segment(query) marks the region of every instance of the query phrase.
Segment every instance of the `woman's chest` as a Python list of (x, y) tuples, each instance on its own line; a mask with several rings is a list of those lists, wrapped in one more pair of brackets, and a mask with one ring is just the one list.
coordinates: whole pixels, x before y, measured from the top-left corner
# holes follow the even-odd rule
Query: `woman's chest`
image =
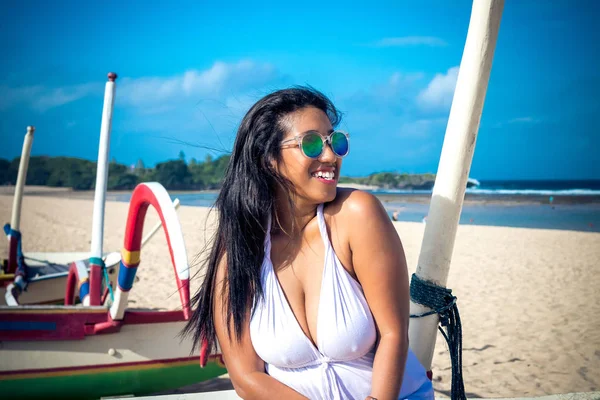
[(306, 230), (301, 238), (291, 240), (287, 235), (271, 235), (271, 252), (270, 256), (274, 271), (282, 285), (289, 285), (290, 290), (300, 290), (309, 294), (320, 291), (320, 279), (326, 262), (331, 262), (333, 258), (337, 258), (344, 269), (356, 280), (356, 276), (353, 266), (350, 246), (347, 239), (337, 230), (328, 231), (328, 237), (323, 237), (320, 232), (318, 226), (315, 224)]
[(317, 344), (317, 322), (322, 279), (326, 255), (324, 244), (320, 237), (305, 236), (301, 242), (294, 243), (284, 238), (277, 238), (272, 241), (271, 259), (275, 276), (293, 315), (304, 334), (313, 344)]
[[(324, 272), (329, 271), (333, 268), (345, 268), (353, 276), (351, 260), (347, 260), (346, 265), (334, 265), (336, 258), (336, 250), (328, 240), (328, 238), (323, 238), (318, 229), (313, 230), (307, 230), (301, 240), (294, 242), (283, 236), (276, 236), (272, 237), (271, 260), (275, 276), (293, 315), (305, 335), (316, 345), (318, 340), (317, 329), (321, 299), (329, 294), (323, 292), (333, 289), (329, 286), (323, 287)], [(337, 246), (342, 248), (343, 244), (338, 240)]]

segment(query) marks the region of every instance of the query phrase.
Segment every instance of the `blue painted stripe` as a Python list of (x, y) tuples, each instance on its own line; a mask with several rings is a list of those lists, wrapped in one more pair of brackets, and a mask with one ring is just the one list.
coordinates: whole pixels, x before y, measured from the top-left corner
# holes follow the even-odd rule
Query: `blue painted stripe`
[(87, 296), (89, 295), (90, 288), (89, 281), (85, 281), (81, 286), (79, 292), (79, 296), (80, 300), (82, 300)]
[(138, 266), (126, 267), (121, 260), (119, 269), (118, 280), (118, 284), (120, 288), (124, 291), (128, 291), (132, 288), (135, 277), (137, 270)]
[(56, 323), (52, 322), (31, 322), (27, 321), (9, 322), (11, 321), (5, 322), (0, 321), (0, 331), (34, 330), (49, 330), (51, 331), (56, 330)]

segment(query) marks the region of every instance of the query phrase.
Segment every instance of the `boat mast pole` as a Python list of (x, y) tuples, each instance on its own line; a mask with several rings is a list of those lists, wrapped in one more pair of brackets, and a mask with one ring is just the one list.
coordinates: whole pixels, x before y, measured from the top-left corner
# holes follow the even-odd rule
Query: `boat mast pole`
[[(484, 103), (503, 8), (505, 0), (473, 0), (471, 17), (441, 154), (416, 272), (417, 277), (442, 287), (446, 287), (449, 269), (458, 225)], [(411, 348), (427, 371), (431, 371), (439, 318), (436, 313), (426, 317), (412, 319), (409, 326), (409, 336)], [(421, 314), (432, 310), (427, 307), (411, 302), (411, 314)]]
[(97, 165), (97, 171), (93, 212), (92, 235), (90, 257), (90, 293), (84, 302), (84, 305), (101, 305), (102, 272), (104, 267), (102, 259), (103, 253), (103, 238), (105, 206), (108, 172), (108, 159), (110, 144), (110, 138), (114, 103), (116, 73), (110, 71), (105, 87), (105, 93), (100, 136)]
[[(26, 181), (28, 167), (35, 128), (32, 126), (27, 126), (27, 132), (24, 139), (15, 188), (13, 200), (13, 206), (10, 227), (12, 231), (20, 232), (20, 220), (24, 188)], [(7, 273), (11, 274), (16, 272), (17, 266), (17, 250), (19, 238), (15, 235), (9, 233), (8, 237), (9, 245), (8, 262), (6, 274)]]

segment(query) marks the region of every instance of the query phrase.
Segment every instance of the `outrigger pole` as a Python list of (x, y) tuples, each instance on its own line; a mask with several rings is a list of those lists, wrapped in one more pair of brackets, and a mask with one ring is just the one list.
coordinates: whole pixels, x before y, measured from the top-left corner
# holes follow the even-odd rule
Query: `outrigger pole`
[(115, 91), (115, 81), (117, 77), (116, 73), (110, 71), (105, 87), (105, 93), (101, 127), (100, 140), (98, 154), (92, 229), (92, 235), (90, 257), (90, 273), (89, 282), (90, 286), (89, 297), (83, 300), (83, 304), (96, 306), (101, 305), (102, 285), (102, 275), (104, 268), (104, 263), (102, 258), (105, 205), (108, 171), (108, 160)]
[(8, 234), (9, 248), (7, 269), (4, 273), (11, 274), (16, 272), (18, 263), (17, 256), (18, 244), (20, 240), (20, 220), (24, 187), (25, 186), (28, 166), (35, 128), (32, 126), (28, 126), (23, 145), (22, 150), (13, 200), (12, 216)]
[[(487, 89), (498, 32), (504, 4), (504, 0), (474, 0), (468, 31), (445, 136), (417, 267), (416, 274), (421, 280), (428, 281), (438, 286), (446, 287), (449, 269), (458, 225)], [(421, 318), (412, 319), (409, 326), (410, 345), (416, 356), (427, 371), (431, 371), (439, 318), (438, 313)], [(411, 302), (411, 314), (422, 314), (432, 311), (429, 307)]]

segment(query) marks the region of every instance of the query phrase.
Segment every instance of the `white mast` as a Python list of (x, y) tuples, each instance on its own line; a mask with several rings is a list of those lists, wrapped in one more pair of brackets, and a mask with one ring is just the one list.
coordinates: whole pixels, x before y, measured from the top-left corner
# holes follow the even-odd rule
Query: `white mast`
[[(444, 141), (416, 272), (421, 279), (430, 281), (439, 286), (446, 286), (456, 233), (463, 202), (488, 82), (503, 8), (505, 0), (474, 0), (471, 17)], [(409, 335), (411, 348), (424, 367), (430, 372), (436, 338), (439, 319), (437, 313), (426, 317), (412, 319), (409, 326)], [(411, 302), (411, 314), (420, 314), (431, 310), (427, 307)]]
[[(12, 216), (10, 225), (12, 230), (16, 231), (20, 231), (20, 220), (24, 187), (25, 186), (28, 167), (35, 128), (32, 126), (28, 126), (24, 140), (22, 150), (13, 200)], [(8, 235), (9, 245), (8, 269), (7, 272), (14, 273), (17, 266), (17, 238), (10, 234)]]
[(97, 171), (94, 202), (90, 259), (90, 296), (84, 301), (84, 305), (100, 305), (102, 270), (102, 266), (97, 264), (93, 259), (102, 259), (103, 251), (103, 235), (105, 208), (105, 203), (108, 173), (108, 161), (113, 110), (114, 104), (116, 73), (112, 72), (108, 74), (108, 81), (105, 86), (105, 93), (100, 136), (97, 165)]

